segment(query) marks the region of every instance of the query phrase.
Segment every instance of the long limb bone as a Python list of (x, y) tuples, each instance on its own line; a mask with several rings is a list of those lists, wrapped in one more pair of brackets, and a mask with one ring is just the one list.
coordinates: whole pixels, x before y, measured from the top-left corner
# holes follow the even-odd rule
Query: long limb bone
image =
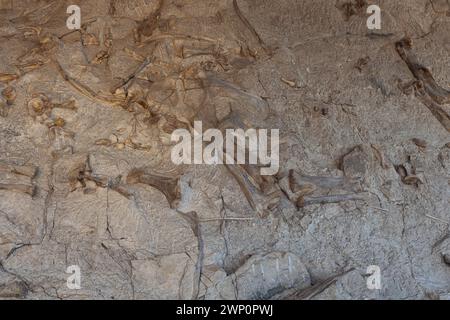
[(22, 175), (26, 176), (33, 179), (37, 172), (37, 168), (33, 166), (29, 166), (25, 165), (24, 166), (12, 165), (1, 163), (0, 164), (0, 171), (5, 172), (10, 172), (15, 174)]
[(120, 99), (112, 96), (106, 96), (97, 93), (92, 90), (81, 83), (77, 80), (71, 77), (62, 67), (58, 61), (56, 61), (56, 66), (63, 79), (67, 82), (80, 93), (85, 96), (92, 100), (101, 104), (105, 104), (115, 106), (119, 106), (124, 107), (126, 103), (124, 99)]
[(425, 67), (419, 63), (417, 57), (411, 51), (412, 47), (412, 43), (410, 39), (404, 39), (396, 43), (396, 49), (401, 58), (402, 58), (416, 79), (423, 82), (425, 91), (435, 102), (439, 104), (443, 104), (450, 103), (450, 91), (447, 90), (439, 86), (436, 82), (428, 68)]
[(321, 204), (336, 203), (346, 201), (354, 201), (358, 200), (363, 201), (367, 200), (367, 193), (357, 193), (355, 194), (330, 195), (325, 196), (311, 197), (300, 197), (297, 202), (298, 207), (303, 207), (316, 204)]
[(35, 188), (33, 185), (19, 184), (8, 184), (0, 183), (0, 190), (4, 190), (20, 192), (28, 194), (32, 197), (35, 193)]
[(242, 166), (238, 165), (226, 165), (226, 167), (237, 181), (241, 189), (249, 203), (252, 208), (258, 213), (260, 217), (265, 217), (269, 214), (271, 209), (277, 204), (280, 199), (279, 195), (276, 191), (266, 196), (257, 186), (253, 179)]
[(450, 114), (440, 106), (436, 102), (430, 95), (426, 93), (426, 90), (422, 82), (418, 81), (414, 85), (416, 95), (425, 106), (430, 110), (433, 115), (441, 124), (446, 130), (450, 132)]
[[(260, 217), (266, 217), (276, 206), (280, 200), (280, 190), (271, 177), (264, 177), (260, 175), (258, 166), (254, 165), (225, 164), (226, 167), (236, 180), (249, 203), (252, 208), (257, 212)], [(233, 112), (221, 122), (220, 126), (222, 130), (226, 130), (228, 128), (244, 128), (245, 126), (242, 120), (237, 113)], [(227, 154), (227, 150), (224, 150), (224, 155), (234, 159), (236, 164), (235, 154)]]
[(343, 276), (356, 269), (353, 268), (350, 268), (350, 269), (335, 275), (328, 277), (328, 278), (318, 282), (312, 286), (308, 288), (300, 290), (296, 289), (289, 289), (271, 298), (273, 299), (280, 300), (309, 300), (322, 292), (332, 285)]
[(289, 171), (289, 182), (292, 192), (296, 192), (300, 189), (302, 185), (308, 184), (312, 184), (318, 188), (325, 189), (340, 189), (350, 191), (355, 191), (358, 186), (358, 181), (354, 179), (350, 179), (346, 177), (332, 177), (314, 176), (302, 175), (298, 173), (293, 170)]
[(239, 18), (243, 23), (250, 31), (252, 34), (257, 40), (259, 44), (263, 49), (263, 50), (267, 52), (267, 47), (266, 45), (260, 36), (255, 29), (247, 19), (242, 12), (239, 7), (237, 0), (233, 0), (233, 6), (236, 13)]
[(27, 166), (11, 165), (3, 163), (0, 163), (0, 190), (5, 190), (25, 193), (33, 196), (35, 193), (35, 187), (32, 183), (32, 180), (35, 176), (37, 172), (37, 168), (32, 166)]
[(255, 103), (258, 109), (254, 111), (257, 113), (255, 115), (259, 117), (263, 116), (264, 118), (268, 116), (269, 111), (269, 107), (268, 102), (261, 97), (239, 87), (234, 84), (221, 79), (217, 78), (212, 75), (207, 75), (207, 80), (210, 86), (216, 86), (225, 88), (233, 92), (241, 95), (249, 99)]
[(419, 63), (415, 55), (411, 52), (412, 44), (410, 39), (404, 39), (396, 43), (396, 50), (411, 72), (417, 80), (414, 84), (416, 95), (425, 106), (427, 106), (432, 113), (445, 129), (450, 132), (450, 113), (439, 105), (450, 103), (450, 91), (447, 90), (441, 87), (437, 84), (430, 71)]

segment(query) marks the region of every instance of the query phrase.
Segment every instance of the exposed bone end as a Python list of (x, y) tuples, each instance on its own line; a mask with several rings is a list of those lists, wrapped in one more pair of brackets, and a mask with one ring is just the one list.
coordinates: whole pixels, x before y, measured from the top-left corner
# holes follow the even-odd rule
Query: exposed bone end
[(22, 166), (5, 164), (6, 163), (0, 163), (0, 171), (6, 172), (10, 172), (16, 174), (26, 176), (32, 179), (35, 177), (38, 171), (38, 168), (34, 166), (30, 166), (26, 165)]
[(408, 50), (412, 48), (412, 43), (413, 45), (412, 39), (408, 37), (402, 39), (395, 44), (397, 49), (406, 49)]
[(126, 181), (129, 184), (136, 184), (141, 183), (140, 177), (144, 174), (144, 171), (141, 169), (133, 169), (128, 175)]
[(8, 184), (0, 183), (0, 190), (4, 190), (16, 192), (20, 192), (28, 194), (32, 197), (36, 194), (36, 190), (35, 186), (31, 185), (17, 184)]
[(178, 182), (180, 177), (170, 177), (159, 174), (151, 173), (147, 173), (142, 169), (133, 169), (128, 175), (126, 180), (128, 184), (146, 184), (153, 187), (157, 189), (164, 194), (171, 208), (173, 209), (177, 208), (181, 199), (181, 193), (180, 188)]
[(302, 196), (313, 193), (317, 188), (314, 184), (304, 181), (303, 182), (301, 178), (294, 170), (290, 170), (288, 179), (289, 183), (289, 188), (291, 192), (295, 194), (300, 193), (301, 197)]
[(250, 205), (257, 213), (261, 218), (265, 218), (277, 207), (281, 198), (281, 190), (272, 184), (272, 188), (264, 187), (266, 192), (263, 192), (261, 186), (257, 183), (261, 178), (260, 176), (252, 177), (241, 165), (226, 165), (227, 168), (236, 180)]
[(36, 176), (38, 172), (38, 168), (34, 166), (14, 166), (12, 172), (17, 174), (26, 176), (32, 179)]

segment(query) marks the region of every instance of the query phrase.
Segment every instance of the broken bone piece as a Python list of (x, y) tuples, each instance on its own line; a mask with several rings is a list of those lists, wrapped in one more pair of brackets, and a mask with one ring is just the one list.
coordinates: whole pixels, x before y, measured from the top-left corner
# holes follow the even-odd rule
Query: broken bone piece
[(308, 185), (312, 189), (337, 189), (355, 192), (360, 189), (359, 184), (359, 180), (346, 177), (335, 177), (315, 176), (303, 175), (293, 170), (290, 170), (289, 175), (289, 182), (290, 188), (293, 194), (305, 189)]
[(253, 103), (248, 106), (248, 110), (241, 110), (244, 112), (252, 114), (255, 118), (262, 119), (266, 119), (269, 114), (269, 107), (268, 103), (265, 99), (260, 96), (243, 89), (234, 84), (216, 77), (214, 75), (208, 74), (207, 77), (207, 81), (210, 87), (219, 87), (227, 89), (231, 92), (235, 93), (244, 97)]
[(20, 77), (16, 74), (14, 74), (0, 73), (0, 82), (8, 84), (8, 83), (18, 79)]
[(450, 113), (448, 112), (441, 106), (429, 95), (426, 92), (423, 82), (417, 80), (414, 84), (415, 94), (418, 99), (428, 108), (433, 115), (441, 124), (446, 130), (450, 132)]
[[(250, 205), (258, 214), (262, 218), (267, 217), (274, 208), (275, 210), (281, 199), (281, 191), (275, 180), (272, 176), (265, 176), (261, 174), (261, 167), (254, 165), (233, 165), (227, 163), (225, 166), (236, 180)], [(240, 114), (236, 112), (232, 112), (220, 122), (219, 127), (222, 132), (226, 131), (231, 128), (247, 128)], [(239, 163), (236, 160), (237, 155), (234, 151), (238, 149), (235, 142), (233, 152), (229, 153), (228, 148), (224, 148), (223, 153), (224, 151), (225, 158), (233, 160), (232, 163)], [(244, 145), (245, 153), (248, 151)]]
[(30, 178), (34, 178), (37, 172), (37, 167), (25, 165), (21, 166), (17, 165), (11, 165), (3, 163), (0, 163), (0, 171), (5, 172), (10, 172), (15, 174), (22, 175), (26, 176)]
[(351, 151), (344, 155), (341, 160), (341, 168), (344, 172), (345, 176), (352, 178), (364, 178), (368, 170), (368, 164), (369, 158), (366, 150), (363, 145), (359, 145), (354, 147)]
[(414, 174), (409, 174), (405, 166), (403, 165), (396, 165), (394, 167), (397, 173), (400, 177), (402, 182), (407, 185), (413, 185), (417, 187), (418, 187), (419, 184), (423, 184), (423, 183), (419, 177), (418, 177)]
[(0, 163), (0, 190), (4, 190), (25, 193), (31, 196), (35, 195), (36, 188), (32, 183), (32, 179), (36, 176), (37, 172), (37, 167), (25, 165), (13, 165), (5, 163)]
[(428, 68), (427, 68), (420, 64), (415, 54), (411, 52), (412, 46), (412, 41), (408, 38), (404, 38), (396, 43), (396, 49), (398, 54), (407, 65), (409, 69), (417, 81), (414, 84), (416, 95), (423, 104), (429, 109), (439, 122), (443, 125), (446, 130), (450, 132), (450, 116), (449, 111), (442, 107), (441, 105), (450, 103), (450, 91), (447, 90), (438, 85)]
[(412, 46), (412, 42), (410, 38), (405, 38), (396, 43), (396, 49), (398, 53), (402, 59), (407, 65), (411, 72), (417, 80), (421, 81), (424, 85), (424, 88), (427, 94), (437, 103), (441, 105), (450, 102), (450, 91), (447, 90), (438, 85), (428, 68), (425, 67), (419, 63), (417, 58), (414, 53), (411, 52)]
[(326, 290), (329, 287), (334, 284), (342, 277), (355, 269), (351, 268), (345, 271), (329, 277), (320, 281), (309, 287), (304, 289), (302, 288), (295, 288), (286, 290), (279, 294), (272, 297), (271, 300), (309, 300)]
[(164, 194), (171, 208), (177, 208), (181, 198), (181, 194), (179, 184), (179, 177), (171, 177), (160, 174), (152, 173), (147, 173), (141, 169), (134, 169), (128, 174), (127, 179), (127, 184), (136, 184), (140, 183), (149, 185), (157, 189)]
[(286, 79), (282, 77), (281, 80), (281, 81), (289, 86), (294, 88), (297, 87), (297, 83), (294, 81)]
[(276, 191), (266, 195), (261, 191), (252, 177), (245, 170), (242, 166), (238, 165), (226, 165), (226, 167), (237, 181), (241, 189), (249, 203), (252, 208), (257, 212), (259, 216), (263, 218), (268, 216), (272, 210), (276, 207), (280, 200), (280, 193)]
[(376, 144), (371, 144), (371, 146), (374, 151), (375, 157), (379, 160), (380, 164), (383, 169), (389, 169), (390, 166), (388, 161), (383, 151), (381, 146)]
[(233, 7), (238, 17), (246, 27), (252, 34), (256, 39), (263, 50), (267, 53), (270, 51), (267, 47), (267, 46), (261, 37), (252, 25), (244, 15), (240, 9), (239, 4), (238, 6), (237, 0), (233, 0)]
[(29, 196), (34, 196), (35, 192), (35, 188), (33, 185), (17, 184), (8, 184), (0, 183), (0, 190), (5, 190), (19, 192), (25, 193), (31, 195)]
[(367, 201), (368, 194), (364, 192), (362, 193), (348, 194), (336, 195), (332, 195), (313, 197), (300, 197), (297, 202), (297, 206), (300, 208), (305, 207), (311, 205), (320, 204), (324, 204), (337, 203), (345, 201)]

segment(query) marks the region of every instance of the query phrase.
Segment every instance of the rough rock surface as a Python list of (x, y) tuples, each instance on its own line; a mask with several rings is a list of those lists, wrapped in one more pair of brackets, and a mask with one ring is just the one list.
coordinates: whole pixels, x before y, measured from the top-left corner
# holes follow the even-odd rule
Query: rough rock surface
[[(450, 85), (450, 2), (446, 0), (236, 0), (104, 0), (92, 1), (0, 0), (0, 241), (0, 299), (278, 299), (289, 298), (338, 299), (450, 299)], [(191, 128), (195, 119), (211, 128), (232, 127), (280, 129), (280, 169), (276, 177), (260, 177), (252, 167), (229, 167), (222, 165), (174, 165), (170, 159), (171, 133), (178, 128)], [(382, 30), (367, 30), (366, 7), (374, 3), (382, 8)], [(73, 3), (81, 6), (82, 30), (68, 31), (66, 8)], [(381, 290), (369, 290), (366, 284), (369, 265), (381, 267)], [(81, 271), (81, 290), (68, 289), (66, 268), (77, 264)]]

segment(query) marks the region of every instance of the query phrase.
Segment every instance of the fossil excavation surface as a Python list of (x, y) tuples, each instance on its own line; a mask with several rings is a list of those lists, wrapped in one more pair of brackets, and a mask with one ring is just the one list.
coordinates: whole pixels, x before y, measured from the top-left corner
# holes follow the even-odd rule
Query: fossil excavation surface
[[(450, 299), (450, 0), (125, 0), (71, 1), (59, 0), (0, 0), (0, 299)], [(174, 134), (181, 129), (196, 134), (195, 122), (222, 134), (231, 129), (279, 130), (278, 172), (265, 176), (265, 165), (250, 163), (177, 163), (173, 161)], [(381, 7), (381, 29), (368, 29), (366, 8), (373, 3)], [(80, 28), (70, 28), (71, 4), (80, 7)], [(371, 270), (378, 270), (381, 287), (370, 287)], [(69, 282), (79, 273), (81, 281)]]

